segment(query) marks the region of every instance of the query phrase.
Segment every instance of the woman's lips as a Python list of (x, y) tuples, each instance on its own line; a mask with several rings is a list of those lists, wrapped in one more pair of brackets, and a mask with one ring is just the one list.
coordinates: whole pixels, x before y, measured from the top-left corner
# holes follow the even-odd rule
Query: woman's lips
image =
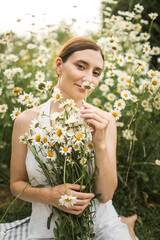
[(80, 86), (82, 85), (74, 84), (79, 87), (79, 88), (85, 90)]

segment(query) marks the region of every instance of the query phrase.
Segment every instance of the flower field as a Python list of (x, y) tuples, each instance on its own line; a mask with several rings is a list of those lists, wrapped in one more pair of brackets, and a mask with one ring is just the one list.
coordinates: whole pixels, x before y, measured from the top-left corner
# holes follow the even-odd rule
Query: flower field
[[(102, 7), (103, 25), (98, 33), (94, 37), (104, 53), (105, 57), (105, 67), (99, 85), (89, 97), (87, 100), (94, 105), (106, 111), (111, 112), (117, 122), (117, 165), (119, 184), (114, 196), (113, 203), (119, 214), (127, 216), (136, 213), (138, 214), (138, 219), (136, 225), (136, 233), (140, 239), (157, 240), (160, 235), (160, 205), (159, 201), (160, 197), (159, 189), (160, 179), (160, 73), (159, 69), (160, 65), (160, 47), (151, 45), (150, 40), (152, 33), (152, 28), (155, 20), (160, 17), (154, 12), (149, 13), (148, 20), (142, 18), (144, 7), (140, 4), (133, 5), (131, 11), (124, 11), (120, 10), (114, 15), (112, 11), (117, 1), (109, 0), (111, 1), (103, 1)], [(28, 37), (24, 38), (19, 37), (13, 32), (8, 32), (1, 35), (0, 42), (0, 142), (0, 184), (2, 191), (2, 199), (0, 203), (0, 211), (3, 212), (11, 200), (11, 195), (8, 190), (9, 182), (9, 166), (11, 150), (11, 134), (14, 121), (21, 112), (29, 108), (38, 106), (50, 98), (50, 91), (57, 81), (57, 76), (54, 67), (54, 62), (59, 50), (63, 43), (73, 35), (68, 28), (56, 28), (48, 26), (43, 30), (38, 33), (32, 31)], [(30, 209), (30, 205), (19, 201), (12, 208), (4, 220), (9, 221), (29, 215)], [(156, 68), (152, 64), (152, 58), (156, 59)], [(148, 31), (143, 31), (144, 27), (148, 26)], [(3, 200), (8, 198), (6, 206)]]

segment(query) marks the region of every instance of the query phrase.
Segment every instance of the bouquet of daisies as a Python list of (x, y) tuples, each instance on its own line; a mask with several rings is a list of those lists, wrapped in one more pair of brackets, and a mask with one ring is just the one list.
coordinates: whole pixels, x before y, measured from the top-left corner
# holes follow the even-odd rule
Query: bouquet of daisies
[[(70, 196), (68, 195), (66, 183), (77, 184), (81, 186), (81, 192), (82, 190), (82, 185), (85, 185), (85, 192), (93, 193), (93, 189), (95, 177), (96, 177), (95, 172), (94, 154), (94, 149), (92, 141), (92, 135), (91, 133), (93, 129), (86, 123), (84, 119), (80, 118), (80, 112), (78, 108), (76, 108), (75, 103), (71, 98), (61, 102), (62, 96), (59, 89), (55, 87), (52, 96), (54, 102), (59, 101), (59, 108), (64, 110), (60, 112), (57, 112), (50, 116), (46, 116), (52, 124), (51, 126), (42, 126), (38, 120), (33, 120), (31, 125), (29, 134), (26, 133), (20, 137), (20, 140), (28, 145), (35, 157), (35, 160), (38, 162), (40, 169), (45, 177), (45, 181), (47, 185), (54, 186), (62, 184), (65, 184), (66, 188), (66, 194), (62, 196), (58, 203), (67, 207), (73, 205), (76, 201), (76, 197)], [(76, 215), (69, 214), (64, 212), (59, 209), (52, 207), (53, 210), (50, 216), (46, 220), (48, 228), (50, 228), (50, 223), (55, 209), (58, 213), (58, 218), (56, 222), (56, 228), (53, 229), (56, 239), (61, 240), (72, 240), (92, 239), (93, 231), (93, 219), (94, 215), (93, 208), (94, 202), (92, 199), (90, 205), (84, 210), (82, 214)], [(87, 91), (94, 87), (84, 82), (83, 86), (86, 90), (86, 97), (87, 95)], [(40, 154), (45, 157), (46, 161), (45, 162), (40, 158)], [(41, 115), (43, 118), (43, 113)]]

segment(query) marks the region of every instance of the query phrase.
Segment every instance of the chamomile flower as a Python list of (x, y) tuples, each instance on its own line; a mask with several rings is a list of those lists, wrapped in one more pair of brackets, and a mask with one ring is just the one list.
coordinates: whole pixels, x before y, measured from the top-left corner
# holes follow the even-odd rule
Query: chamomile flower
[(151, 52), (151, 48), (149, 43), (147, 42), (146, 42), (143, 47), (143, 52), (146, 54), (150, 54)]
[(45, 56), (39, 56), (37, 60), (36, 61), (38, 66), (41, 67), (45, 66), (46, 64), (47, 59), (46, 58)]
[(108, 94), (107, 95), (107, 99), (111, 101), (113, 101), (117, 98), (116, 95), (112, 94), (114, 93), (110, 93)]
[(106, 38), (104, 37), (101, 38), (97, 40), (97, 45), (102, 48), (104, 48), (106, 44)]
[(156, 46), (152, 47), (151, 54), (152, 55), (159, 55), (160, 53), (160, 48), (158, 47), (154, 47)]
[(132, 102), (137, 102), (138, 100), (137, 96), (133, 95), (132, 94), (130, 98)]
[(129, 130), (127, 129), (122, 131), (123, 135), (124, 138), (128, 140), (132, 139), (132, 132)]
[(109, 91), (109, 87), (105, 84), (101, 84), (99, 88), (102, 92), (106, 92)]
[(31, 50), (32, 49), (36, 48), (36, 45), (35, 44), (31, 44), (31, 43), (27, 45), (27, 48)]
[(101, 104), (101, 100), (98, 98), (93, 98), (92, 102), (93, 102), (94, 105), (99, 106)]
[(60, 199), (59, 200), (59, 204), (67, 207), (73, 206), (76, 202), (77, 201), (77, 197), (74, 196), (62, 195)]
[(117, 100), (116, 100), (114, 104), (114, 108), (116, 108), (120, 110), (124, 109), (126, 104), (125, 105), (125, 101), (123, 99), (119, 99)]
[(113, 86), (114, 84), (114, 80), (112, 78), (108, 78), (104, 80), (105, 84), (109, 86)]
[(131, 52), (127, 53), (126, 52), (125, 60), (128, 62), (133, 62), (134, 60), (134, 54)]
[(116, 123), (117, 127), (123, 127), (124, 125), (124, 123), (122, 122), (118, 122)]
[(152, 77), (157, 77), (158, 72), (151, 69), (151, 70), (148, 71), (148, 76), (154, 78)]
[(21, 108), (14, 108), (14, 109), (10, 115), (12, 120), (15, 120), (17, 117), (21, 112)]
[(48, 149), (47, 153), (46, 151), (47, 159), (49, 159), (53, 161), (57, 158), (57, 156), (56, 152), (50, 149)]
[(81, 88), (85, 89), (89, 91), (93, 90), (95, 87), (95, 85), (91, 83), (87, 82), (89, 81), (84, 81), (81, 86)]
[(156, 165), (160, 166), (160, 160), (156, 159), (158, 160), (155, 160)]
[(128, 90), (123, 90), (121, 93), (121, 97), (125, 100), (129, 100), (131, 97), (131, 92)]
[(120, 55), (118, 55), (117, 60), (117, 64), (120, 66), (124, 66), (125, 62), (125, 60), (124, 56)]
[(0, 105), (0, 113), (5, 113), (7, 111), (8, 107), (6, 104), (2, 104), (4, 105)]
[(146, 41), (150, 38), (150, 34), (146, 33), (142, 33), (140, 34), (141, 40), (145, 40)]
[(158, 14), (156, 13), (151, 13), (149, 14), (148, 14), (151, 19), (154, 20), (157, 18)]
[(152, 112), (152, 109), (149, 107), (143, 109), (148, 112)]
[(115, 120), (118, 120), (122, 115), (119, 109), (111, 109), (111, 111), (110, 111), (113, 116), (114, 116)]
[(13, 62), (17, 62), (19, 59), (16, 55), (12, 54), (7, 56), (7, 60), (9, 60)]
[(160, 110), (160, 103), (155, 103), (154, 105), (157, 110)]
[(65, 155), (70, 154), (72, 149), (72, 148), (67, 145), (62, 146), (60, 147), (60, 151), (59, 152)]
[(112, 107), (111, 103), (109, 102), (108, 102), (104, 104), (104, 107), (109, 111), (111, 111)]
[(56, 87), (54, 87), (54, 91), (52, 93), (52, 98), (54, 102), (54, 103), (58, 101), (63, 98), (61, 92), (60, 94), (60, 90)]
[(138, 5), (137, 3), (134, 7), (134, 10), (138, 13), (142, 13), (144, 9), (144, 7), (138, 3)]
[(13, 89), (14, 95), (18, 96), (16, 95), (18, 95), (22, 92), (22, 88), (18, 87), (16, 87)]
[(80, 163), (82, 166), (86, 164), (87, 160), (86, 158), (81, 158)]
[(45, 74), (41, 71), (37, 71), (35, 76), (36, 80), (44, 81), (45, 79)]

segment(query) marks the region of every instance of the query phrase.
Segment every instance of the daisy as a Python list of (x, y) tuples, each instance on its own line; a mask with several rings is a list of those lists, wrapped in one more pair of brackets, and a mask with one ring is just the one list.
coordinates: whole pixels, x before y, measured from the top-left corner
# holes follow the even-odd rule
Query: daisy
[(155, 160), (156, 165), (159, 165), (160, 167), (160, 160), (156, 159), (158, 160)]
[(38, 59), (36, 61), (38, 66), (41, 67), (45, 66), (46, 64), (47, 59), (43, 56), (42, 56), (38, 57)]
[(46, 84), (43, 80), (39, 80), (35, 82), (35, 86), (38, 90), (43, 92), (44, 91), (46, 90)]
[(148, 76), (151, 77), (156, 77), (157, 75), (157, 71), (155, 71), (151, 69), (151, 70), (148, 71)]
[(159, 87), (160, 85), (160, 79), (156, 78), (152, 78), (151, 83), (154, 87)]
[(156, 47), (154, 46), (151, 51), (151, 54), (154, 55), (159, 55), (160, 53), (160, 48), (158, 47)]
[(117, 120), (122, 116), (120, 110), (116, 109), (111, 109), (111, 111), (110, 111), (116, 120)]
[(79, 151), (80, 149), (80, 144), (77, 143), (73, 145), (73, 149), (76, 151)]
[(7, 60), (9, 60), (13, 62), (16, 62), (20, 59), (15, 55), (12, 54), (7, 56)]
[(4, 113), (7, 111), (8, 107), (6, 104), (2, 104), (4, 105), (0, 105), (0, 114), (1, 112)]
[(121, 93), (121, 97), (125, 100), (129, 100), (131, 96), (131, 92), (128, 90), (123, 90)]
[(124, 138), (128, 140), (130, 140), (132, 138), (130, 130), (127, 129), (122, 131), (123, 135)]
[(137, 96), (133, 95), (131, 95), (130, 99), (132, 100), (130, 101), (137, 102), (138, 100)]
[(154, 105), (157, 110), (160, 110), (160, 103), (155, 103)]
[(15, 87), (13, 90), (13, 91), (15, 95), (19, 95), (22, 91), (22, 88), (18, 87)]
[(92, 103), (93, 101), (93, 104), (97, 106), (101, 104), (101, 100), (98, 98), (93, 98)]
[(148, 42), (144, 44), (143, 48), (143, 52), (146, 54), (150, 54), (151, 48), (149, 43)]
[(69, 145), (65, 145), (62, 147), (61, 145), (60, 150), (59, 152), (65, 155), (69, 154), (70, 152), (71, 154), (72, 148), (70, 147), (67, 146)]
[(113, 86), (114, 84), (114, 80), (112, 78), (108, 78), (104, 80), (106, 85)]
[(138, 3), (138, 5), (137, 3), (134, 7), (134, 10), (138, 13), (142, 13), (144, 9), (144, 7)]
[(117, 127), (123, 127), (124, 125), (124, 123), (122, 122), (118, 122), (116, 123)]
[(147, 106), (148, 108), (148, 101), (147, 100), (143, 100), (141, 103), (142, 107), (146, 108)]
[(59, 204), (67, 207), (73, 206), (76, 202), (77, 201), (77, 197), (73, 196), (75, 197), (72, 196), (64, 195), (63, 194), (59, 200)]
[(125, 62), (125, 60), (124, 56), (120, 55), (118, 55), (117, 60), (117, 64), (120, 66), (124, 66)]
[(158, 14), (156, 13), (151, 13), (149, 14), (148, 14), (151, 19), (154, 20), (157, 18)]
[(0, 95), (2, 95), (2, 88), (0, 88)]
[(112, 107), (111, 103), (108, 102), (104, 104), (104, 107), (108, 110), (110, 111), (112, 108)]
[(109, 87), (107, 85), (103, 84), (101, 84), (99, 88), (102, 92), (106, 92), (109, 91)]
[(107, 77), (111, 77), (115, 76), (115, 71), (113, 70), (107, 72)]
[(14, 108), (14, 109), (10, 115), (12, 120), (15, 120), (17, 117), (21, 112), (21, 108)]
[(111, 101), (114, 101), (116, 99), (116, 95), (112, 94), (112, 93), (108, 94), (107, 95), (107, 99)]
[(82, 166), (86, 164), (87, 160), (86, 158), (82, 158), (80, 161), (80, 163)]
[(150, 34), (146, 33), (142, 33), (140, 34), (141, 40), (146, 40), (146, 41), (150, 38)]
[(152, 112), (152, 109), (149, 107), (143, 109), (148, 112)]
[(47, 159), (51, 159), (49, 160), (54, 161), (56, 158), (57, 157), (56, 152), (50, 149), (48, 149), (47, 153), (46, 151)]
[(52, 96), (54, 103), (57, 101), (58, 101), (63, 98), (61, 92), (60, 94), (60, 90), (56, 87), (54, 87), (54, 91), (52, 92)]
[(95, 88), (95, 85), (91, 83), (87, 82), (89, 81), (84, 81), (81, 86), (81, 88), (85, 89), (89, 91), (90, 91)]
[(134, 60), (134, 54), (130, 52), (131, 53), (126, 53), (125, 60), (128, 62), (133, 62)]
[(114, 104), (114, 107), (120, 110), (121, 110), (125, 108), (125, 101), (122, 99), (118, 99), (120, 100), (116, 100)]
[(27, 47), (28, 49), (32, 49), (36, 48), (36, 45), (34, 44), (28, 44)]
[(104, 48), (104, 47), (106, 44), (106, 38), (104, 37), (101, 38), (97, 40), (97, 45), (102, 48)]
[(37, 71), (35, 76), (36, 80), (44, 81), (45, 79), (45, 74), (43, 72), (39, 71)]

